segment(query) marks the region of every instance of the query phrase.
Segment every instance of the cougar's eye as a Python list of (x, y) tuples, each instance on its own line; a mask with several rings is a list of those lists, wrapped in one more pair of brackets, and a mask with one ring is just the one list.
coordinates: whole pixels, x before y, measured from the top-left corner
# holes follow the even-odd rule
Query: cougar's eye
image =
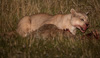
[(81, 19), (81, 21), (84, 21), (84, 19)]

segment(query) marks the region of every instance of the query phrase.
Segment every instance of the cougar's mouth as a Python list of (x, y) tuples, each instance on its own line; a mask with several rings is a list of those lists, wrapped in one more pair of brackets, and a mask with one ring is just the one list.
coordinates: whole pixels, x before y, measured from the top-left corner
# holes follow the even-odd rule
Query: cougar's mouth
[(79, 29), (80, 29), (81, 32), (85, 32), (87, 29), (87, 27), (85, 26), (75, 26)]
[(84, 32), (88, 29), (89, 25), (88, 23), (81, 26), (79, 25), (73, 25), (77, 28), (80, 29), (81, 32)]

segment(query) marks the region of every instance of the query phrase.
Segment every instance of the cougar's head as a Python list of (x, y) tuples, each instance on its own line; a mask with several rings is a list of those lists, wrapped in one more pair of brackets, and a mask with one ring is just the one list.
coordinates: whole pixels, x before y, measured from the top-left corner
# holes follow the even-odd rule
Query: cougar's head
[(71, 24), (75, 27), (79, 29), (80, 29), (81, 32), (85, 32), (89, 26), (89, 24), (87, 14), (77, 12), (73, 9), (70, 10), (71, 14)]

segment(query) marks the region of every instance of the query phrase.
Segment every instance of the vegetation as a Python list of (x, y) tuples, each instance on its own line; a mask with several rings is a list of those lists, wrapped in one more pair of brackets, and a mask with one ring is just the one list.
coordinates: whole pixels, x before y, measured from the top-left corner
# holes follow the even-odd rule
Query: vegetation
[[(100, 35), (100, 4), (100, 0), (0, 0), (0, 58), (100, 58), (100, 38), (96, 39), (95, 35), (93, 31), (94, 30), (96, 30), (96, 34), (97, 33), (99, 37)], [(70, 35), (66, 36), (61, 33), (59, 33), (55, 36), (53, 38), (53, 36), (45, 38), (44, 38), (40, 36), (38, 30), (35, 35), (35, 36), (32, 35), (25, 38), (20, 37), (17, 33), (13, 33), (12, 31), (15, 31), (17, 27), (17, 25), (19, 21), (23, 16), (35, 14), (40, 13), (46, 13), (54, 15), (57, 14), (62, 14), (71, 13), (69, 12), (72, 7), (78, 11), (85, 12), (89, 12), (89, 16), (88, 14), (90, 26), (88, 30), (84, 34), (77, 30), (78, 31), (76, 36), (72, 37), (74, 36)]]

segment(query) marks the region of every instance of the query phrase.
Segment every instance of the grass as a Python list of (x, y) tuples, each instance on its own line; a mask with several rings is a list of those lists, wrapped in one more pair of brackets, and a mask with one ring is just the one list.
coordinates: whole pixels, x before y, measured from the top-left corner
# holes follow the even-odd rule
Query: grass
[[(93, 35), (89, 37), (85, 36), (84, 39), (82, 36), (89, 33), (94, 30), (97, 30), (99, 34), (100, 32), (100, 6), (100, 1), (98, 0), (69, 0), (71, 1), (67, 0), (0, 0), (0, 58), (100, 58), (100, 40), (95, 38)], [(87, 30), (86, 34), (85, 32), (84, 34), (79, 31), (78, 31), (76, 36), (73, 37), (69, 35), (67, 36), (66, 36), (61, 33), (56, 34), (56, 36), (52, 36), (52, 35), (46, 38), (44, 38), (40, 36), (42, 31), (37, 31), (34, 36), (30, 36), (25, 38), (20, 37), (18, 34), (14, 33), (14, 35), (9, 35), (4, 33), (10, 32), (16, 30), (17, 26), (17, 25), (19, 21), (23, 16), (35, 14), (40, 13), (46, 13), (54, 15), (57, 14), (61, 13), (62, 14), (71, 13), (69, 12), (72, 7), (78, 11), (87, 12), (89, 11), (89, 16), (88, 14), (90, 26), (91, 27)], [(49, 33), (51, 31), (50, 29)], [(56, 33), (55, 31), (54, 35)]]

